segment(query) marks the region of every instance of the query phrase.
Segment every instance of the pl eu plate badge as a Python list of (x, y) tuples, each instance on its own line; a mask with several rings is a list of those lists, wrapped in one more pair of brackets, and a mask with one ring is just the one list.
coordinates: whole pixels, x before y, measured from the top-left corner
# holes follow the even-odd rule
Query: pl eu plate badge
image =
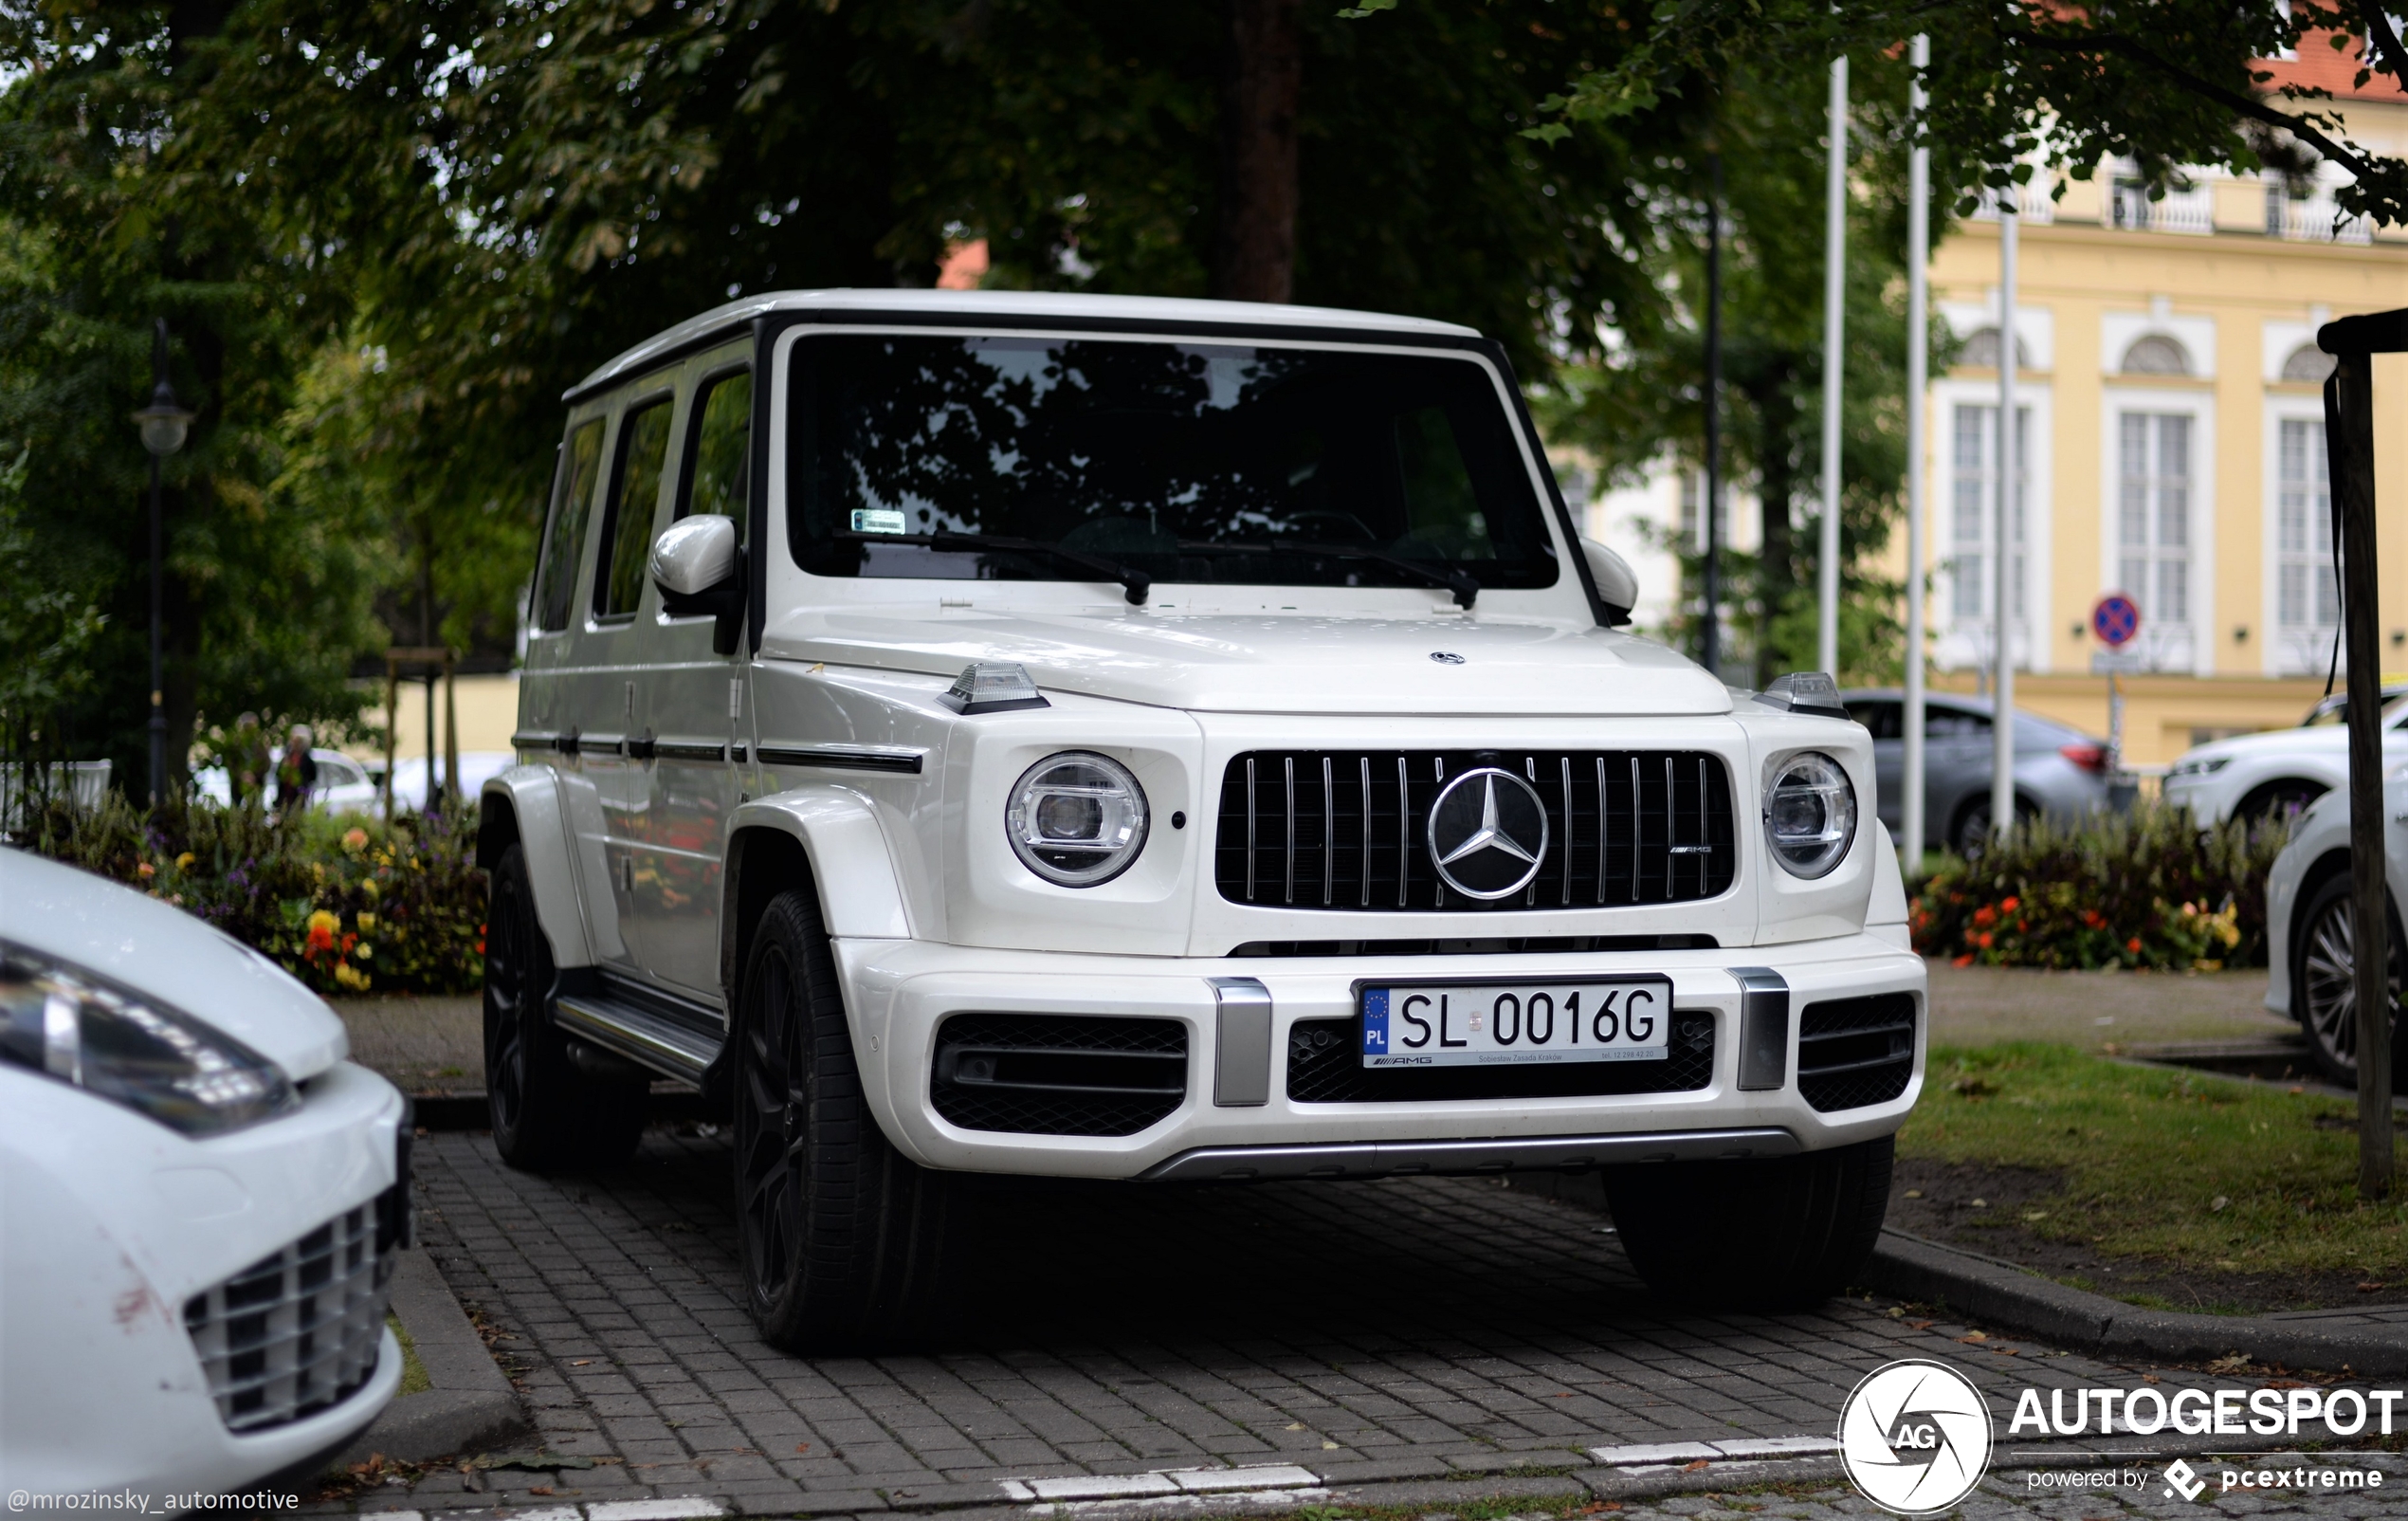
[(1365, 990), (1362, 999), (1362, 1052), (1365, 1057), (1389, 1054), (1388, 1021), (1390, 990), (1382, 987)]

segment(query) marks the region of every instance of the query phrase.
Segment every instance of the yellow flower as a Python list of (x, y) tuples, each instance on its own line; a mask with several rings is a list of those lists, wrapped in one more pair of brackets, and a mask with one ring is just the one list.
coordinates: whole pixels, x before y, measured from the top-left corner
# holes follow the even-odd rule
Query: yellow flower
[(362, 960), (373, 959), (373, 944), (362, 942), (356, 945), (354, 953)]
[(179, 871), (190, 870), (196, 858), (193, 852), (187, 852), (178, 855), (175, 863)]
[(340, 917), (329, 910), (319, 909), (310, 915), (307, 925), (310, 929), (321, 929), (331, 934), (340, 932)]
[(376, 920), (374, 912), (362, 911), (356, 916), (356, 928), (363, 934), (374, 932), (376, 926)]
[(345, 962), (338, 962), (335, 970), (335, 978), (339, 985), (357, 991), (365, 991), (371, 984), (371, 978)]
[(363, 878), (360, 887), (365, 895), (374, 902), (380, 891), (374, 878)]

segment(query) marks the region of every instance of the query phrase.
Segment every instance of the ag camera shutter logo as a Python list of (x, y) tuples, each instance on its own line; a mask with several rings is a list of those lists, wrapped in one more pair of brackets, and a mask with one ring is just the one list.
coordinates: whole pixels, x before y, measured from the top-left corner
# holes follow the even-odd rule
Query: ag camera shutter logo
[(1923, 1515), (1951, 1508), (1970, 1494), (1983, 1476), (1992, 1453), (1993, 1430), (1988, 1406), (1978, 1389), (1956, 1369), (1930, 1360), (1906, 1360), (1884, 1365), (1854, 1386), (1842, 1408), (1838, 1434), (1844, 1469), (1856, 1490), (1877, 1506), (1901, 1515)]

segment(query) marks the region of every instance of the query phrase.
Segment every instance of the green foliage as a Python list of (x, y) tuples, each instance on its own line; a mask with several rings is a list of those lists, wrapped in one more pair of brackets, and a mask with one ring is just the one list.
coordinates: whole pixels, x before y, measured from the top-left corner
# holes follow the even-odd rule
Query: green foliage
[(1928, 135), (1943, 156), (1966, 168), (1937, 176), (1943, 185), (2026, 183), (2042, 164), (2086, 178), (2107, 157), (2133, 157), (2162, 186), (2187, 165), (2291, 169), (2321, 156), (2353, 175), (2336, 197), (2345, 211), (2395, 225), (2408, 220), (2408, 159), (2351, 138), (2321, 88), (2276, 84), (2262, 62), (2305, 43), (2346, 52), (2359, 65), (2356, 82), (2408, 74), (2397, 23), (2378, 0), (2171, 0), (2143, 9), (1996, 4), (1994, 0), (1904, 4), (1896, 0), (1686, 0), (1655, 7), (1643, 35), (1614, 63), (1566, 62), (1567, 87), (1545, 102), (1549, 119), (1534, 136), (1571, 138), (1653, 107), (1661, 96), (1712, 91), (1734, 57), (1860, 58), (1921, 32), (1930, 37)]
[(319, 993), (470, 993), (482, 986), (486, 895), (483, 872), (475, 864), (476, 809), (450, 815), (402, 814), (392, 822), (309, 811), (283, 820), (254, 805), (227, 808), (183, 796), (146, 813), (114, 790), (100, 807), (86, 811), (56, 799), (18, 835), (31, 850), (126, 884), (193, 914), (268, 955)]
[(2081, 968), (2213, 969), (2265, 964), (2267, 954), (2266, 876), (2288, 838), (2289, 825), (2278, 821), (2200, 830), (2186, 811), (2144, 805), (2128, 814), (2095, 815), (2077, 824), (2027, 823), (1971, 859), (1951, 857), (1923, 884), (1911, 905), (1910, 923), (1918, 950), (1967, 964)]
[(2043, 1237), (2084, 1243), (2111, 1255), (2149, 1257), (2194, 1270), (2310, 1273), (2342, 1272), (2396, 1282), (2408, 1264), (2408, 1202), (2362, 1203), (2356, 1197), (2357, 1157), (2354, 1108), (2346, 1102), (2205, 1075), (2133, 1066), (2050, 1045), (2012, 1044), (1978, 1050), (1935, 1049), (1929, 1055), (1923, 1096), (1898, 1137), (1901, 1154), (1951, 1162), (2046, 1169), (2065, 1179), (2059, 1195), (2017, 1222)]
[[(1533, 404), (1551, 439), (1579, 447), (1624, 481), (1670, 458), (1688, 469), (1702, 467), (1709, 149), (1722, 155), (1724, 487), (1751, 486), (1762, 504), (1761, 552), (1723, 552), (1725, 650), (1751, 653), (1758, 682), (1816, 663), (1823, 362), (1823, 230), (1827, 140), (1798, 122), (1822, 122), (1827, 75), (1820, 60), (1732, 64), (1702, 105), (1698, 140), (1667, 179), (1667, 203), (1651, 235), (1633, 246), (1673, 300), (1628, 323), (1610, 357), (1570, 366)], [(1841, 679), (1867, 683), (1894, 679), (1901, 666), (1900, 585), (1878, 569), (1902, 509), (1905, 472), (1906, 224), (1908, 143), (1904, 63), (1877, 52), (1852, 61), (1852, 121), (1841, 463)], [(1662, 632), (1677, 644), (1695, 644), (1694, 621), (1685, 607)], [(1687, 587), (1696, 588), (1702, 568), (1691, 545), (1674, 545)], [(1944, 327), (1934, 326), (1934, 354), (1946, 359)]]

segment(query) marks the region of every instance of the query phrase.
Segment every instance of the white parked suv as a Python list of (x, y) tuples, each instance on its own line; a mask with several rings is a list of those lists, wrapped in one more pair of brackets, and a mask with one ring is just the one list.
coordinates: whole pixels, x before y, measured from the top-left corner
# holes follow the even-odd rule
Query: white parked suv
[(627, 352), (574, 389), (531, 611), (515, 767), (485, 786), (481, 858), (493, 872), (486, 1015), (494, 1136), (515, 1164), (570, 1164), (631, 1145), (649, 1072), (692, 1078), (731, 1100), (744, 1271), (753, 1315), (786, 1347), (873, 1340), (910, 1324), (936, 1297), (956, 1177), (992, 1172), (1172, 1182), (1604, 1167), (1622, 1242), (1659, 1289), (1724, 1303), (1797, 1304), (1843, 1287), (1879, 1230), (1895, 1132), (1920, 1090), (1925, 985), (1890, 844), (1873, 814), (1872, 745), (1823, 676), (1738, 694), (1675, 652), (1623, 632), (1635, 591), (1620, 559), (1578, 537), (1499, 347), (1447, 323), (1301, 307), (1055, 295), (828, 290), (723, 305)]
[[(2193, 747), (2170, 765), (2162, 789), (2167, 805), (2188, 808), (2200, 822), (2217, 826), (2235, 818), (2251, 823), (2267, 817), (2290, 818), (2332, 790), (2345, 790), (2348, 766), (2344, 699), (2329, 698), (2317, 705), (2299, 727), (2235, 736)], [(2408, 758), (2408, 700), (2395, 687), (2383, 692), (2382, 738), (2387, 765)]]
[(367, 1428), (400, 1385), (403, 1357), (386, 1320), (391, 1274), (409, 1231), (407, 1103), (386, 1080), (346, 1060), (345, 1028), (325, 1003), (264, 956), (190, 915), (97, 876), (12, 849), (0, 849), (0, 1484), (15, 1512), (126, 1510), (128, 1491), (156, 1514), (210, 1508), (216, 1495), (281, 1475), (297, 1481)]

